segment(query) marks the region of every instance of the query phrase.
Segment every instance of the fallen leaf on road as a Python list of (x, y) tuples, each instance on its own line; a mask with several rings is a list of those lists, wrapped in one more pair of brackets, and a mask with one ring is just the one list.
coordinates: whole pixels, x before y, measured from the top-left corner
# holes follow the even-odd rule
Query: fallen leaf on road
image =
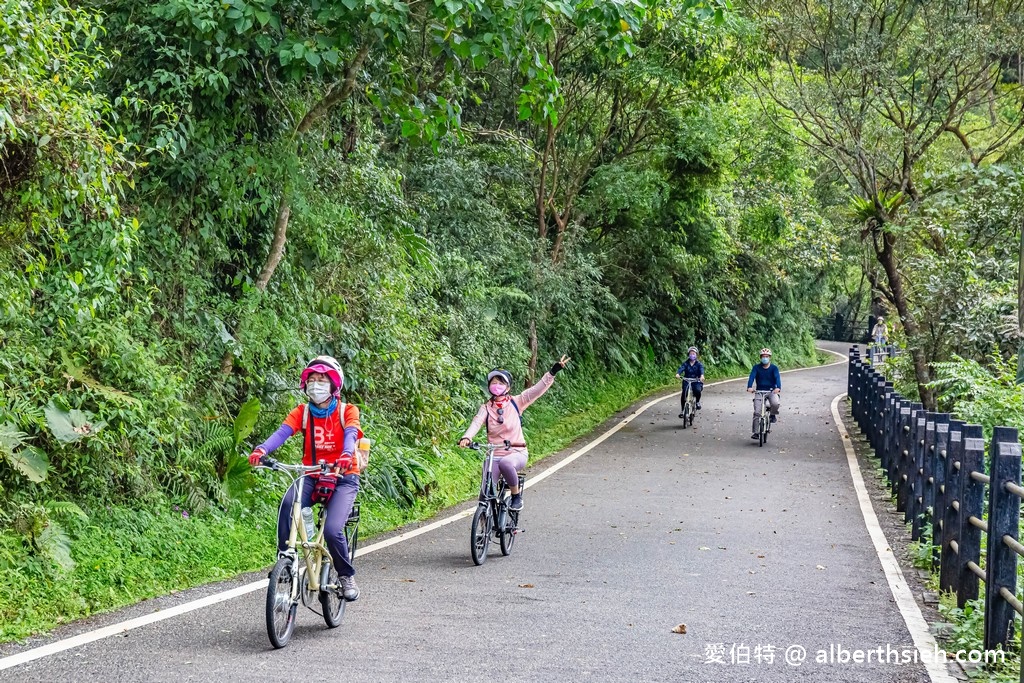
[(705, 551), (710, 550), (710, 547), (703, 546), (698, 549), (701, 551)]
[(533, 584), (519, 584), (519, 586), (517, 587), (531, 589), (535, 587)]
[(818, 564), (820, 565), (816, 565), (816, 569), (819, 570), (825, 570), (826, 568), (825, 566)]
[(405, 582), (407, 582), (412, 583), (417, 581), (415, 579), (405, 578), (400, 581)]
[(687, 628), (685, 624), (679, 624), (671, 630), (672, 632), (678, 634), (687, 634)]

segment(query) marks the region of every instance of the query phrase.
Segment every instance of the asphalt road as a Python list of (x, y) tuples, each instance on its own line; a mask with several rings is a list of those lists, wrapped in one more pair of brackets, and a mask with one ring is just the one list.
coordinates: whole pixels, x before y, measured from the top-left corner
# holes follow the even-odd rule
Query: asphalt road
[[(928, 680), (923, 665), (815, 663), (816, 651), (914, 647), (864, 527), (841, 442), (829, 410), (831, 400), (846, 389), (846, 365), (839, 364), (784, 376), (782, 418), (763, 449), (749, 439), (751, 401), (740, 382), (707, 388), (695, 430), (681, 430), (676, 398), (657, 404), (598, 447), (526, 492), (521, 534), (511, 557), (501, 557), (495, 543), (485, 566), (474, 567), (469, 557), (469, 518), (357, 559), (362, 598), (348, 607), (342, 627), (327, 631), (320, 617), (302, 608), (291, 645), (273, 651), (265, 633), (262, 593), (256, 592), (0, 672), (0, 681), (278, 681), (290, 679), (365, 681), (667, 681), (727, 683), (737, 681), (903, 682)], [(228, 583), (149, 603), (65, 629), (66, 636), (237, 584)], [(809, 657), (799, 668), (785, 662), (787, 647), (805, 647)], [(686, 624), (686, 635), (672, 633), (677, 624)]]

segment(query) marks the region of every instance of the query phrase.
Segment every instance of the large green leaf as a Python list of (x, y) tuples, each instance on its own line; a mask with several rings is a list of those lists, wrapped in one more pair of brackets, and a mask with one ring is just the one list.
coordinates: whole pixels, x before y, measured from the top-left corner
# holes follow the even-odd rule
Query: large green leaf
[(55, 438), (64, 443), (71, 443), (94, 435), (100, 431), (106, 426), (105, 422), (95, 420), (95, 416), (88, 412), (75, 409), (69, 411), (57, 406), (52, 400), (44, 410), (48, 427)]
[(47, 477), (49, 466), (45, 453), (36, 447), (28, 446), (8, 455), (8, 461), (22, 474), (35, 483), (43, 482)]
[(33, 482), (38, 483), (44, 481), (48, 474), (48, 461), (45, 453), (39, 449), (24, 444), (27, 435), (20, 431), (13, 425), (8, 422), (0, 426), (0, 453), (13, 468)]
[(252, 398), (242, 405), (236, 418), (233, 425), (234, 442), (236, 447), (251, 434), (257, 420), (261, 405), (258, 399)]
[(68, 573), (76, 566), (71, 554), (71, 541), (61, 525), (51, 519), (35, 541), (40, 551)]

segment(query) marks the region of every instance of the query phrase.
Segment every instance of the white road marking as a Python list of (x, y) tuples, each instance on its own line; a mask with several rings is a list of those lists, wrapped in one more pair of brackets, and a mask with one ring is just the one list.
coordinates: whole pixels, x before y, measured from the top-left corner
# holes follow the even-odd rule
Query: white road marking
[[(8, 656), (0, 659), (0, 670), (9, 669), (45, 657), (216, 604), (266, 588), (268, 582), (264, 579), (148, 614), (57, 641)], [(540, 482), (567, 466), (605, 441), (653, 406), (667, 399), (679, 396), (681, 392), (676, 392), (651, 400), (596, 438), (556, 464), (531, 477), (526, 484), (527, 488)], [(475, 502), (471, 507), (444, 518), (384, 540), (369, 545), (359, 550), (360, 557), (411, 539), (470, 516), (476, 508)], [(818, 369), (825, 366), (814, 366), (786, 371), (781, 374), (789, 374)], [(741, 381), (744, 377), (705, 384), (710, 387)], [(839, 357), (844, 362), (848, 360), (846, 355), (825, 349), (820, 349)]]
[(958, 683), (944, 664), (936, 660), (937, 644), (903, 574), (898, 561), (887, 541), (873, 508), (849, 434), (842, 420), (838, 407), (840, 402), (848, 395), (844, 393), (834, 399), (831, 406), (832, 414), (842, 440), (862, 514), (894, 599), (925, 665), (932, 683)]

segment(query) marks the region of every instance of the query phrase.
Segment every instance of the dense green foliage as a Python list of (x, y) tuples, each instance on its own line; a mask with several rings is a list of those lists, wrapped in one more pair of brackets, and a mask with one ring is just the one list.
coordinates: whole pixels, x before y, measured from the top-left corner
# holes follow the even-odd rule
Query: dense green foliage
[(521, 383), (566, 351), (577, 360), (528, 420), (535, 455), (549, 452), (669, 377), (684, 348), (695, 342), (718, 373), (747, 367), (760, 347), (772, 345), (783, 365), (813, 358), (811, 325), (849, 275), (848, 215), (814, 153), (801, 146), (796, 126), (765, 105), (744, 77), (763, 64), (755, 22), (716, 0), (542, 0), (519, 3), (455, 0), (422, 4), (388, 0), (182, 0), (87, 2), (0, 0), (0, 357), (0, 609), (5, 637), (18, 637), (57, 620), (258, 566), (267, 560), (276, 486), (250, 473), (242, 457), (298, 402), (297, 373), (309, 357), (326, 351), (346, 367), (346, 398), (362, 407), (364, 428), (376, 443), (365, 490), (371, 532), (458, 501), (471, 491), (477, 464), (449, 446), (481, 398), (480, 375), (497, 364), (510, 368)]
[(860, 0), (831, 0), (816, 3), (749, 0), (747, 7), (763, 31), (763, 62), (750, 79), (768, 107), (793, 129), (803, 146), (816, 152), (821, 203), (849, 244), (848, 253), (862, 252), (862, 271), (870, 282), (877, 313), (886, 312), (898, 324), (912, 359), (916, 390), (929, 408), (935, 407), (930, 364), (958, 353), (981, 360), (990, 352), (992, 340), (1020, 337), (1013, 313), (1020, 229), (1024, 216), (1019, 183), (1024, 125), (1024, 29), (1024, 6), (1017, 0), (986, 0), (976, 3), (865, 2)]

